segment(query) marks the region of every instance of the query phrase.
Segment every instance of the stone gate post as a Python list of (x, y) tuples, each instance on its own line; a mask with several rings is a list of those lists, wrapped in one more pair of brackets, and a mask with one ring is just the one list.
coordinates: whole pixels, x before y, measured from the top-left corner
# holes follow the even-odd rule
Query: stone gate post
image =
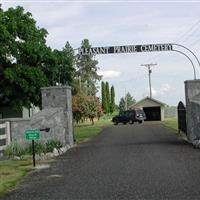
[(185, 89), (186, 107), (186, 113), (187, 131), (187, 136), (189, 141), (192, 142), (197, 139), (199, 140), (200, 138), (200, 80), (188, 80), (186, 81), (185, 82)]
[(73, 143), (73, 126), (72, 119), (73, 121), (72, 108), (72, 100), (71, 87), (67, 86), (55, 86), (53, 87), (47, 87), (41, 88), (42, 98), (42, 110), (46, 110), (55, 108), (59, 108), (63, 109), (63, 114), (64, 112), (63, 119), (57, 119), (57, 120), (62, 123), (65, 129), (65, 140), (66, 144), (72, 145)]

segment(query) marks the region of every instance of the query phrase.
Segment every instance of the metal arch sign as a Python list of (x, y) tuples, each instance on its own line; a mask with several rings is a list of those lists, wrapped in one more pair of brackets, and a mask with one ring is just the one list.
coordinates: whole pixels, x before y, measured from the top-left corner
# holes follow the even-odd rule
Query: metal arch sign
[(84, 56), (89, 55), (94, 56), (92, 55), (103, 54), (108, 54), (125, 53), (129, 53), (146, 52), (150, 52), (167, 51), (173, 51), (173, 45), (169, 43), (167, 44), (154, 44), (136, 45), (116, 46), (105, 47), (101, 47), (83, 48), (79, 48), (78, 50), (78, 54)]
[(182, 45), (174, 43), (164, 43), (162, 44), (153, 44), (135, 45), (129, 45), (119, 46), (101, 47), (83, 48), (78, 48), (78, 55), (81, 56), (94, 56), (98, 54), (108, 54), (127, 53), (148, 52), (153, 52), (170, 51), (174, 51), (180, 53), (186, 57), (191, 63), (193, 68), (194, 74), (194, 79), (196, 79), (196, 72), (194, 64), (190, 57), (185, 53), (179, 50), (174, 49), (174, 46), (183, 48), (184, 49), (190, 52), (195, 58), (197, 62), (199, 67), (200, 67), (200, 62), (198, 58), (194, 53), (193, 51), (192, 51), (188, 48)]

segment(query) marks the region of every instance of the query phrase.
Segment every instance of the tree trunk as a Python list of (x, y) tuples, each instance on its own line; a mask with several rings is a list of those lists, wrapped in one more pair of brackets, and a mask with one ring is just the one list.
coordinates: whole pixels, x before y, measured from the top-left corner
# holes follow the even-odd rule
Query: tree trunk
[(92, 124), (93, 126), (94, 124), (94, 118), (91, 118)]

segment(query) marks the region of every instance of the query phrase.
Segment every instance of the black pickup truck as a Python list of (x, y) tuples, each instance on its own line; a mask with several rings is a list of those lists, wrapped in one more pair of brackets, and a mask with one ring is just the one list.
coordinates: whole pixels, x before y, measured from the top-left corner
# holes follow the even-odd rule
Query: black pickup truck
[(112, 123), (113, 121), (114, 125), (117, 125), (119, 123), (127, 124), (128, 123), (133, 124), (135, 122), (142, 123), (146, 118), (146, 116), (143, 110), (144, 109), (133, 109), (135, 110), (131, 110), (123, 111), (125, 112), (118, 114), (120, 115), (117, 115), (112, 118)]

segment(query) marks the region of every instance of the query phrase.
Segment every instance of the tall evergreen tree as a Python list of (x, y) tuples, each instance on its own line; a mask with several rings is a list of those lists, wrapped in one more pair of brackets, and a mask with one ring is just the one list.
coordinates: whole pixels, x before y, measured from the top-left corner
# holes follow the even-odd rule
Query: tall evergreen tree
[(130, 93), (129, 92), (126, 94), (127, 108), (128, 110), (130, 106), (136, 103), (136, 100), (132, 97)]
[(114, 86), (112, 86), (111, 89), (111, 98), (110, 107), (110, 111), (112, 114), (115, 110), (115, 95)]
[(65, 46), (61, 51), (59, 50), (55, 50), (53, 51), (54, 57), (53, 70), (53, 76), (54, 80), (53, 85), (59, 84), (60, 85), (72, 85), (72, 82), (74, 75), (75, 70), (74, 65), (75, 56), (74, 55), (74, 51), (69, 42), (67, 42)]
[[(97, 81), (101, 80), (101, 75), (100, 77), (97, 73), (97, 67), (98, 61), (94, 59), (94, 56), (90, 55), (79, 55), (77, 58), (77, 71), (76, 76), (81, 79), (82, 90), (84, 90), (85, 94), (88, 95), (95, 95), (98, 90), (96, 85)], [(85, 39), (82, 41), (81, 48), (91, 48), (91, 46), (88, 39)]]
[(109, 84), (107, 81), (105, 86), (106, 96), (106, 113), (110, 113), (110, 97)]
[(125, 109), (126, 105), (125, 107), (125, 102), (124, 98), (121, 98), (119, 104), (119, 113), (123, 112), (124, 110), (125, 112), (126, 107)]
[(105, 112), (106, 110), (106, 93), (105, 88), (105, 84), (102, 80), (101, 86), (101, 90), (102, 94), (101, 92), (102, 100), (101, 104), (102, 102), (102, 108)]

